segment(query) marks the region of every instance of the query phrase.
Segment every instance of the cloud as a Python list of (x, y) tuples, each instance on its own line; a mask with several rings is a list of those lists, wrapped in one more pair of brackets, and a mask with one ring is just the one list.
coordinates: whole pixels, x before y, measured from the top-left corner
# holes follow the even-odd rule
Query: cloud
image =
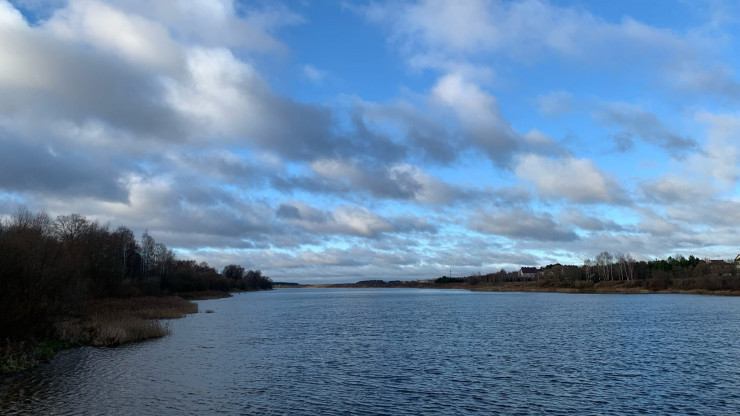
[(633, 137), (664, 149), (674, 156), (679, 156), (696, 150), (698, 146), (696, 141), (688, 137), (684, 137), (672, 131), (653, 113), (646, 111), (639, 107), (623, 103), (609, 103), (602, 106), (595, 114), (596, 119), (607, 125), (612, 125), (619, 128), (617, 148), (631, 147), (629, 143)]
[(537, 214), (524, 210), (506, 210), (491, 212), (480, 212), (472, 217), (468, 225), (472, 230), (487, 234), (493, 234), (515, 239), (519, 239), (543, 241), (559, 241), (564, 242), (573, 241), (579, 238), (573, 231), (567, 230), (553, 221), (552, 216), (546, 213)]
[(699, 122), (708, 125), (708, 140), (702, 153), (692, 155), (687, 161), (692, 171), (703, 173), (718, 184), (728, 189), (733, 188), (740, 178), (740, 144), (737, 139), (740, 132), (740, 117), (732, 114), (713, 114), (706, 111), (700, 111), (694, 118)]
[(80, 42), (87, 43), (104, 53), (114, 53), (126, 60), (145, 66), (170, 70), (182, 65), (182, 59), (177, 44), (172, 40), (166, 27), (159, 23), (140, 16), (126, 13), (111, 6), (96, 1), (82, 0), (73, 0), (66, 8), (58, 10), (51, 18), (44, 23), (44, 28), (53, 37), (71, 42)]
[(128, 191), (122, 182), (127, 167), (125, 161), (112, 157), (105, 160), (86, 155), (34, 144), (5, 139), (0, 135), (0, 189), (17, 192), (47, 193), (62, 197), (71, 198), (83, 196), (93, 196), (102, 200), (126, 202), (128, 198)]
[(580, 60), (594, 61), (596, 55), (603, 64), (636, 55), (647, 58), (672, 56), (689, 48), (686, 41), (670, 31), (651, 27), (626, 16), (619, 24), (610, 23), (582, 9), (560, 7), (547, 2), (535, 0), (509, 2), (477, 0), (462, 2), (447, 2), (443, 0), (426, 0), (396, 4), (374, 4), (357, 10), (371, 21), (386, 25), (390, 29), (392, 37), (406, 55), (428, 54), (432, 51), (439, 51), (446, 55), (454, 55), (471, 57), (484, 53), (500, 53), (517, 60), (532, 61), (544, 59), (553, 54)]
[(578, 208), (571, 208), (559, 214), (559, 218), (562, 223), (572, 224), (583, 230), (595, 232), (603, 231), (618, 232), (626, 231), (626, 228), (612, 220), (605, 218), (599, 218), (586, 214)]
[(534, 99), (540, 113), (549, 116), (559, 116), (570, 113), (572, 111), (574, 98), (571, 92), (564, 91), (556, 91), (540, 95)]
[(118, 9), (128, 13), (142, 16), (150, 20), (161, 22), (167, 26), (179, 43), (211, 48), (226, 47), (261, 53), (286, 53), (287, 47), (275, 37), (275, 32), (287, 26), (301, 25), (305, 20), (292, 10), (279, 3), (274, 2), (257, 4), (250, 4), (228, 0), (194, 0), (178, 2), (167, 0), (110, 0), (111, 4)]
[(642, 186), (642, 191), (647, 199), (654, 202), (672, 204), (694, 203), (713, 198), (716, 191), (704, 184), (697, 183), (693, 183), (685, 178), (672, 175), (668, 175), (646, 183)]
[(571, 157), (560, 159), (552, 159), (532, 154), (527, 154), (519, 157), (514, 171), (517, 176), (533, 183), (539, 195), (545, 198), (566, 199), (578, 203), (623, 203), (626, 199), (626, 193), (617, 183), (603, 172), (590, 160)]
[(638, 227), (641, 232), (656, 236), (669, 236), (680, 230), (679, 226), (656, 214), (652, 213), (646, 213), (644, 218), (638, 223)]
[(519, 146), (518, 137), (508, 121), (499, 113), (497, 100), (493, 96), (480, 89), (477, 85), (466, 81), (460, 74), (447, 74), (438, 80), (432, 89), (431, 94), (432, 99), (438, 103), (452, 108), (461, 122), (463, 128), (472, 138), (475, 144), (486, 152), (490, 159), (495, 163), (502, 166), (507, 164), (511, 155)]
[(366, 166), (354, 160), (334, 159), (319, 159), (310, 164), (311, 169), (326, 183), (308, 180), (292, 182), (297, 185), (306, 185), (310, 188), (327, 192), (357, 192), (366, 191), (379, 198), (399, 199), (427, 203), (447, 204), (466, 197), (465, 193), (438, 179), (431, 176), (416, 166), (404, 163), (381, 167), (373, 166)]
[[(22, 203), (55, 215), (76, 212), (100, 221), (132, 226), (138, 236), (144, 229), (185, 256), (221, 266), (244, 262), (280, 277), (324, 276), (328, 279), (437, 277), (452, 268), (458, 274), (581, 259), (607, 249), (660, 256), (678, 249), (709, 253), (733, 248), (739, 209), (735, 191), (740, 175), (739, 118), (732, 106), (738, 92), (728, 22), (707, 20), (707, 26), (676, 29), (651, 26), (628, 16), (615, 21), (598, 15), (600, 6), (564, 7), (543, 0), (396, 1), (345, 6), (378, 23), (389, 37), (364, 36), (370, 54), (389, 46), (398, 55), (382, 53), (383, 72), (371, 75), (374, 101), (358, 96), (342, 73), (327, 73), (336, 45), (302, 37), (326, 8), (296, 7), (311, 20), (276, 2), (134, 0), (0, 1), (0, 218)], [(642, 168), (615, 176), (624, 155), (599, 153), (604, 130)], [(327, 86), (319, 96), (302, 90), (299, 99), (290, 88), (309, 82)], [(584, 103), (594, 103), (590, 114), (584, 112)]]
[(115, 57), (102, 55), (53, 36), (43, 28), (31, 28), (23, 22), (9, 25), (0, 25), (0, 112), (6, 116), (33, 118), (37, 123), (40, 118), (47, 122), (69, 121), (79, 125), (93, 121), (102, 122), (114, 129), (120, 129), (142, 137), (161, 137), (174, 138), (185, 132), (181, 126), (185, 122), (176, 113), (156, 99), (164, 90), (160, 82), (135, 65)]
[[(508, 1), (500, 0), (474, 0), (462, 2), (452, 2), (440, 0), (373, 3), (364, 7), (353, 7), (360, 15), (386, 29), (392, 41), (409, 66), (418, 69), (430, 69), (447, 73), (464, 73), (468, 76), (482, 79), (491, 78), (492, 69), (485, 64), (491, 61), (518, 64), (531, 64), (556, 60), (609, 71), (619, 68), (630, 74), (639, 73), (645, 87), (661, 86), (673, 90), (712, 95), (735, 102), (740, 94), (740, 83), (734, 73), (721, 59), (722, 45), (730, 45), (727, 49), (732, 53), (732, 47), (726, 35), (715, 27), (690, 29), (685, 32), (650, 25), (627, 16), (616, 22), (609, 21), (580, 7), (562, 7), (549, 1), (533, 0)], [(539, 110), (546, 114), (561, 111), (552, 104), (565, 102), (554, 97), (543, 97)], [(683, 4), (687, 13), (695, 13), (699, 4)], [(709, 18), (715, 22), (717, 13), (713, 12)]]
[(303, 65), (302, 70), (303, 74), (307, 79), (313, 83), (318, 84), (322, 83), (327, 75), (326, 71), (319, 70), (319, 69), (311, 65), (305, 64), (307, 65)]
[(735, 104), (740, 98), (740, 83), (732, 69), (720, 63), (712, 63), (714, 64), (697, 65), (699, 64), (671, 67), (668, 71), (667, 82), (673, 85), (679, 90), (704, 96), (708, 95), (715, 96)]
[(344, 234), (368, 237), (376, 237), (381, 233), (393, 231), (394, 228), (390, 221), (359, 206), (342, 206), (333, 212), (323, 211), (299, 202), (280, 204), (276, 212), (278, 218), (287, 223), (296, 225), (307, 231), (314, 233)]
[(460, 153), (466, 150), (467, 144), (462, 141), (458, 135), (451, 133), (445, 125), (439, 120), (435, 119), (434, 110), (419, 103), (411, 103), (403, 101), (387, 104), (381, 104), (361, 101), (356, 104), (356, 111), (360, 113), (365, 123), (377, 125), (380, 129), (384, 124), (401, 131), (408, 146), (406, 150), (408, 154), (428, 162), (438, 163), (447, 165), (455, 161), (459, 157)]

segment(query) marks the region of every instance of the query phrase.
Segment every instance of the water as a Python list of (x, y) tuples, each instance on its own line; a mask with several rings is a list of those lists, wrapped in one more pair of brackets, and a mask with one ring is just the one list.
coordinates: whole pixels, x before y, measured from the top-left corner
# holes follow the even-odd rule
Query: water
[(280, 289), (275, 291), (240, 294), (232, 298), (199, 302), (201, 313), (168, 322), (174, 334), (165, 338), (114, 349), (80, 348), (63, 352), (48, 365), (0, 381), (0, 414), (152, 414), (382, 415), (537, 414), (564, 415), (579, 414), (740, 415), (740, 298), (680, 295), (580, 295), (545, 293), (483, 293), (449, 290), (377, 289)]

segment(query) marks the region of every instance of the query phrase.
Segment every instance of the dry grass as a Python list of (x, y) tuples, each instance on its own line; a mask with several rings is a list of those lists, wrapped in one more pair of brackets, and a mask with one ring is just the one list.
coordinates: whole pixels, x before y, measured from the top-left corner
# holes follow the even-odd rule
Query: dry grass
[[(176, 294), (183, 299), (192, 300), (205, 300), (226, 298), (233, 296), (228, 292), (213, 290), (206, 290), (208, 291), (184, 292)], [(233, 291), (236, 292), (241, 292), (239, 291)]]
[(168, 326), (157, 320), (181, 318), (188, 314), (198, 312), (198, 305), (177, 297), (138, 297), (136, 298), (116, 298), (95, 300), (90, 302), (88, 306), (88, 313), (84, 318), (72, 319), (57, 322), (56, 329), (60, 339), (73, 344), (90, 344), (96, 346), (110, 347), (164, 336), (170, 333)]
[(188, 314), (194, 313), (198, 313), (198, 306), (179, 297), (137, 297), (133, 298), (110, 298), (91, 301), (89, 305), (90, 315), (123, 314), (137, 317), (143, 319), (170, 319), (181, 318)]
[(99, 346), (110, 347), (143, 340), (162, 337), (169, 334), (169, 328), (158, 321), (141, 319), (141, 318), (129, 315), (97, 315), (90, 318), (90, 320), (84, 325), (84, 329), (91, 335), (90, 343), (95, 346)]
[(164, 336), (170, 333), (169, 328), (159, 320), (166, 319), (181, 318), (188, 314), (198, 313), (198, 305), (178, 297), (137, 297), (133, 298), (116, 298), (95, 300), (88, 303), (83, 315), (72, 317), (61, 317), (54, 324), (54, 338), (39, 342), (33, 339), (11, 342), (0, 338), (0, 374), (16, 372), (33, 367), (53, 356), (55, 351), (73, 345), (90, 345), (102, 347), (110, 347)]

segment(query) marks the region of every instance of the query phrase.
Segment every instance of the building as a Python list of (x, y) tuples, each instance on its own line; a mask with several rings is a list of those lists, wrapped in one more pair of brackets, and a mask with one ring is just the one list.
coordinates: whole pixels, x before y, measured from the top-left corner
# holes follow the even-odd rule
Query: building
[(519, 272), (519, 277), (526, 278), (534, 278), (538, 276), (540, 272), (539, 268), (533, 267), (522, 267)]
[(740, 269), (740, 254), (738, 254), (735, 259), (734, 262), (735, 265), (737, 269)]

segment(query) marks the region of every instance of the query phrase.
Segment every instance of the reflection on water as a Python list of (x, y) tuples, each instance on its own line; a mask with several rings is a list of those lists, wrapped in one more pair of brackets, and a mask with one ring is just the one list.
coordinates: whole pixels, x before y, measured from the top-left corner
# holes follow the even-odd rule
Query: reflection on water
[(81, 348), (62, 352), (51, 364), (0, 381), (0, 413), (15, 414), (304, 414), (308, 415), (485, 414), (740, 414), (740, 298), (679, 295), (577, 295), (538, 293), (495, 293), (402, 289), (280, 289), (275, 291), (239, 294), (232, 298), (199, 302), (201, 311), (212, 308), (213, 314), (200, 313), (169, 322), (174, 334), (165, 338), (116, 349)]

